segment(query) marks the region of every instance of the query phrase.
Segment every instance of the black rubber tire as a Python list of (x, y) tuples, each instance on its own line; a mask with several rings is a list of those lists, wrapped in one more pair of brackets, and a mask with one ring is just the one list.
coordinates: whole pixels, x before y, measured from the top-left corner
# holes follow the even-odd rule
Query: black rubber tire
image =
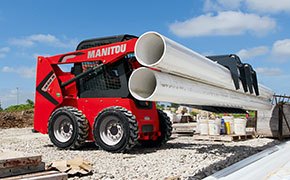
[[(122, 152), (126, 152), (130, 150), (136, 145), (138, 138), (138, 125), (136, 119), (136, 117), (128, 110), (122, 107), (117, 106), (113, 106), (105, 109), (99, 113), (95, 120), (93, 128), (93, 133), (96, 145), (100, 147), (102, 149), (106, 151), (119, 153)], [(118, 119), (122, 127), (123, 133), (124, 131), (123, 135), (118, 143), (114, 145), (110, 145), (103, 141), (100, 134), (100, 129), (103, 119), (110, 116), (114, 116), (113, 117)]]
[[(54, 111), (50, 117), (48, 125), (48, 131), (49, 137), (52, 143), (57, 147), (63, 149), (78, 149), (84, 144), (88, 137), (89, 124), (86, 118), (81, 111), (77, 109), (74, 107), (69, 106), (65, 106), (59, 108)], [(58, 121), (60, 116), (66, 117), (71, 123), (73, 127), (73, 130), (71, 138), (65, 142), (62, 142), (58, 140), (55, 136), (54, 131), (54, 124)]]
[(172, 123), (166, 113), (165, 114), (162, 110), (158, 110), (159, 124), (161, 135), (155, 141), (151, 140), (143, 141), (139, 141), (140, 144), (144, 147), (159, 147), (165, 144), (170, 138), (172, 134)]

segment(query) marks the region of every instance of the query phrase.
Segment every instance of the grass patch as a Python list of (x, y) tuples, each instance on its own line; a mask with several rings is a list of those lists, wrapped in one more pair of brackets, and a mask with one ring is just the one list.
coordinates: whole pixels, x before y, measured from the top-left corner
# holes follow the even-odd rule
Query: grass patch
[(30, 110), (34, 108), (34, 102), (32, 100), (28, 99), (27, 98), (26, 104), (12, 105), (3, 110), (0, 109), (0, 111), (9, 112), (22, 111), (26, 110)]

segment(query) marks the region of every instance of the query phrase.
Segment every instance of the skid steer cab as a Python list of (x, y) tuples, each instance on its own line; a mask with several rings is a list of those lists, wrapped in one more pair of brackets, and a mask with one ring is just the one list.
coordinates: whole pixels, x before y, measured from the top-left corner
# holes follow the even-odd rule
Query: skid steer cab
[(34, 130), (48, 135), (52, 143), (57, 147), (63, 149), (78, 149), (87, 141), (94, 141), (97, 146), (104, 150), (112, 152), (121, 152), (128, 151), (134, 147), (138, 142), (142, 145), (151, 146), (159, 146), (167, 142), (171, 135), (172, 125), (168, 117), (164, 112), (157, 110), (155, 102), (149, 102), (139, 101), (133, 98), (129, 92), (128, 87), (128, 81), (132, 71), (140, 66), (134, 55), (134, 49), (137, 37), (130, 35), (121, 35), (117, 36), (86, 40), (81, 42), (77, 47), (76, 51), (64, 54), (47, 57), (38, 57), (37, 68), (36, 86), (35, 107)]

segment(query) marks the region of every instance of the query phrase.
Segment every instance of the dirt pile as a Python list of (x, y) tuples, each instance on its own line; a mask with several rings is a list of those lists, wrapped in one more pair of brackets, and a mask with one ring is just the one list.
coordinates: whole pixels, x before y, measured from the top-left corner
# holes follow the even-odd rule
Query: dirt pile
[(8, 112), (0, 112), (0, 128), (17, 128), (32, 127), (33, 125), (33, 121), (34, 111), (32, 110), (24, 110), (26, 111)]

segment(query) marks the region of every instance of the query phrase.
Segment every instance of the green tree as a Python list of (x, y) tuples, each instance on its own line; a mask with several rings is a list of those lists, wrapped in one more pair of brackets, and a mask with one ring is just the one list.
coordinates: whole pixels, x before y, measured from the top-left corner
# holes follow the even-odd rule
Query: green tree
[(157, 109), (164, 110), (164, 104), (156, 103), (156, 105)]
[(180, 104), (172, 103), (171, 102), (171, 107), (178, 109), (179, 105)]
[(32, 100), (28, 99), (26, 100), (26, 104), (12, 105), (6, 108), (5, 111), (11, 112), (16, 111), (20, 111), (32, 109), (34, 108), (34, 102)]
[(26, 103), (32, 107), (34, 107), (34, 102), (30, 99), (28, 99), (27, 98)]

